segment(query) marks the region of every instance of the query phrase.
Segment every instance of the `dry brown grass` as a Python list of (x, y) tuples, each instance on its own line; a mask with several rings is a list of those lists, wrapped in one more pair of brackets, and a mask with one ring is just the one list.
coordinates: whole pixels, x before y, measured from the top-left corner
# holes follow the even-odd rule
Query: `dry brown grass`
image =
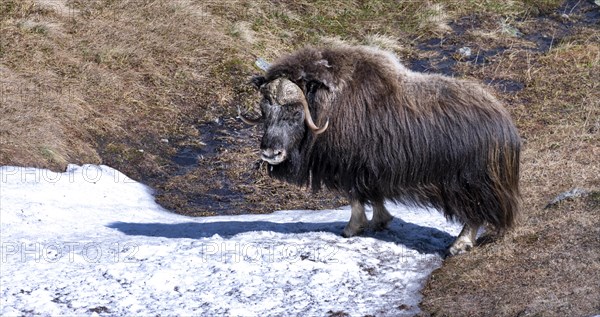
[[(459, 60), (452, 70), (457, 74), (482, 81), (501, 80), (523, 84), (524, 90), (503, 91), (501, 85), (491, 84), (512, 113), (524, 138), (522, 169), (523, 213), (522, 225), (509, 234), (466, 255), (450, 259), (433, 276), (424, 292), (423, 313), (444, 316), (554, 316), (600, 313), (599, 203), (600, 179), (600, 44), (598, 27), (583, 27), (554, 43), (548, 53), (536, 50), (536, 38), (527, 39), (514, 33), (561, 35), (560, 16), (549, 19), (535, 19), (536, 14), (553, 12), (561, 0), (487, 1), (329, 1), (73, 0), (3, 0), (0, 5), (0, 164), (48, 167), (59, 171), (68, 163), (105, 163), (155, 187), (158, 201), (173, 211), (194, 215), (212, 214), (221, 202), (232, 213), (243, 211), (264, 212), (285, 208), (323, 208), (343, 203), (340, 199), (326, 192), (316, 196), (288, 185), (270, 180), (256, 163), (257, 132), (234, 120), (236, 104), (251, 110), (257, 97), (247, 84), (250, 75), (259, 72), (252, 66), (257, 56), (271, 60), (302, 45), (333, 41), (373, 44), (395, 51), (405, 60), (430, 58), (442, 62), (452, 57), (442, 50), (422, 51), (418, 45), (431, 37), (441, 37), (450, 45), (471, 47), (476, 54), (505, 48), (482, 65)], [(210, 126), (227, 131), (220, 137), (228, 146), (200, 160), (198, 166), (182, 171), (170, 158), (183, 147), (202, 148), (208, 122), (217, 122)], [(592, 196), (549, 209), (542, 209), (554, 195), (578, 186), (597, 192)], [(239, 194), (228, 198), (227, 191)]]
[[(5, 147), (2, 164), (23, 163), (12, 153), (23, 152), (23, 143), (19, 139), (34, 143), (30, 152), (38, 151), (42, 144), (53, 144), (61, 160), (52, 161), (28, 154), (36, 164), (60, 169), (67, 162), (97, 161), (104, 152), (117, 149), (144, 150), (144, 156), (161, 155), (159, 139), (190, 134), (190, 125), (223, 115), (223, 107), (234, 99), (236, 85), (246, 80), (243, 76), (230, 76), (244, 64), (247, 72), (254, 56), (243, 54), (245, 44), (227, 32), (230, 22), (212, 14), (203, 2), (181, 1), (31, 1), (3, 1), (2, 22), (1, 70), (3, 74), (3, 109), (16, 108), (12, 113), (46, 116), (36, 121), (27, 117), (19, 119), (33, 123), (45, 121), (47, 125), (36, 125), (36, 129), (21, 132), (8, 122), (2, 125), (4, 140), (16, 140)], [(112, 153), (128, 162), (129, 153)], [(52, 142), (37, 135), (55, 138)], [(83, 142), (70, 145), (68, 140)], [(66, 127), (70, 131), (57, 131)]]
[[(291, 2), (249, 1), (168, 1), (126, 0), (122, 1), (8, 0), (3, 2), (0, 10), (2, 37), (0, 48), (3, 100), (3, 116), (6, 120), (1, 127), (4, 144), (0, 163), (33, 165), (61, 169), (68, 162), (104, 162), (115, 165), (137, 178), (148, 173), (147, 168), (158, 174), (166, 163), (159, 160), (166, 152), (158, 141), (163, 138), (176, 138), (193, 134), (192, 124), (234, 114), (232, 103), (242, 103), (249, 108), (253, 101), (244, 82), (253, 71), (252, 64), (257, 55), (271, 60), (295, 47), (320, 41), (326, 36), (341, 36), (350, 41), (366, 42), (386, 38), (389, 48), (401, 47), (399, 42), (408, 42), (406, 34), (418, 31), (422, 34), (442, 29), (451, 15), (465, 12), (460, 2), (452, 2), (448, 11), (443, 10), (445, 5), (429, 2), (408, 2), (397, 4), (380, 1), (357, 3), (342, 1)], [(518, 2), (501, 6), (508, 12), (519, 12), (526, 6)], [(498, 10), (494, 2), (490, 1), (477, 9), (481, 11)], [(146, 167), (140, 170), (133, 167), (142, 161)], [(144, 150), (142, 157), (135, 153)]]
[(526, 206), (527, 220), (513, 233), (494, 243), (480, 247), (471, 254), (446, 260), (444, 267), (433, 274), (424, 293), (425, 299), (422, 306), (427, 313), (422, 315), (443, 316), (591, 316), (600, 312), (600, 291), (598, 287), (600, 267), (600, 206), (597, 192), (591, 196), (580, 201), (564, 203), (557, 207), (543, 210)]

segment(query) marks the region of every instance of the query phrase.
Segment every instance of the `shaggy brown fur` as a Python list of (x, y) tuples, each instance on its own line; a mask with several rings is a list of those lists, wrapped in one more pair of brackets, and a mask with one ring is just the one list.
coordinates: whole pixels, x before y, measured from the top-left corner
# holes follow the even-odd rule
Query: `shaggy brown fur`
[(308, 184), (317, 191), (323, 185), (341, 192), (362, 204), (386, 199), (440, 209), (448, 217), (476, 227), (488, 223), (501, 230), (513, 225), (518, 209), (518, 196), (520, 139), (509, 115), (499, 102), (479, 85), (471, 82), (438, 75), (415, 73), (403, 67), (391, 53), (368, 47), (343, 46), (334, 48), (305, 48), (282, 58), (271, 66), (264, 77), (254, 78), (258, 87), (281, 77), (288, 78), (303, 90), (316, 123), (322, 126), (328, 118), (330, 126), (322, 135), (315, 135), (305, 128), (298, 106), (290, 105), (268, 105), (270, 96), (266, 96), (261, 105), (265, 127), (262, 148), (284, 147), (289, 153), (287, 161), (270, 167), (272, 176), (299, 184)]

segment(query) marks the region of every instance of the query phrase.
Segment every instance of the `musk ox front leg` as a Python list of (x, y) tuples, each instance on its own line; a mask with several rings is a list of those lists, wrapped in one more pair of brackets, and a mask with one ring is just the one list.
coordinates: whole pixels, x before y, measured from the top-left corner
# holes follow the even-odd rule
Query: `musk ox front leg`
[(393, 217), (385, 207), (384, 201), (378, 201), (372, 203), (373, 209), (373, 215), (372, 219), (370, 223), (370, 228), (375, 231), (380, 231), (386, 229), (390, 223), (393, 219)]
[(457, 255), (469, 251), (474, 247), (479, 226), (477, 225), (465, 224), (462, 230), (457, 238), (451, 246), (448, 251), (450, 255)]
[(353, 199), (351, 202), (351, 216), (350, 220), (346, 226), (343, 231), (342, 236), (347, 238), (359, 235), (363, 232), (368, 225), (368, 221), (366, 216), (364, 207), (364, 203)]

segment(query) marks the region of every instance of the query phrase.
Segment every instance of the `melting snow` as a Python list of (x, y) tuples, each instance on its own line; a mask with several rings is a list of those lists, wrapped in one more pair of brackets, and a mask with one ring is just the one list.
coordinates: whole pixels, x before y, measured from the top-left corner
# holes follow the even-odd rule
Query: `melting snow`
[(396, 218), (386, 232), (345, 239), (340, 234), (349, 217), (349, 209), (314, 211), (279, 211), (271, 214), (193, 218), (170, 213), (155, 203), (150, 189), (107, 166), (86, 165), (82, 166), (70, 165), (65, 173), (55, 173), (48, 170), (5, 166), (0, 168), (0, 314), (4, 316), (17, 315), (143, 315), (318, 316), (341, 312), (354, 316), (409, 316), (419, 312), (420, 290), (431, 272), (442, 264), (441, 254), (461, 229), (458, 225), (449, 223), (437, 212), (388, 204), (388, 209)]

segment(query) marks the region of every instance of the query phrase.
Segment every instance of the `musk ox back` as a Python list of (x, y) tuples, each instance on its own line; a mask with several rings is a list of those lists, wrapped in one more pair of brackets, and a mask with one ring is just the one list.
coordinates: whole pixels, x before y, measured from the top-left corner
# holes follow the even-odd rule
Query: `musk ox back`
[(369, 225), (364, 212), (364, 204), (372, 204), (374, 212), (370, 225), (375, 230), (384, 229), (392, 218), (384, 206), (385, 199), (442, 210), (448, 219), (464, 222), (465, 227), (449, 250), (453, 255), (470, 249), (474, 244), (478, 228), (487, 224), (501, 231), (513, 225), (518, 211), (520, 138), (510, 116), (497, 100), (476, 83), (433, 74), (422, 74), (407, 70), (392, 53), (370, 47), (356, 46), (342, 46), (331, 48), (305, 48), (282, 58), (269, 67), (265, 75), (253, 78), (253, 82), (263, 95), (260, 105), (262, 116), (256, 120), (242, 116), (245, 122), (263, 124), (264, 133), (261, 142), (262, 159), (269, 163), (270, 176), (300, 185), (308, 185), (318, 191), (323, 185), (349, 196), (352, 207), (351, 218), (343, 233), (346, 237), (360, 234)]

